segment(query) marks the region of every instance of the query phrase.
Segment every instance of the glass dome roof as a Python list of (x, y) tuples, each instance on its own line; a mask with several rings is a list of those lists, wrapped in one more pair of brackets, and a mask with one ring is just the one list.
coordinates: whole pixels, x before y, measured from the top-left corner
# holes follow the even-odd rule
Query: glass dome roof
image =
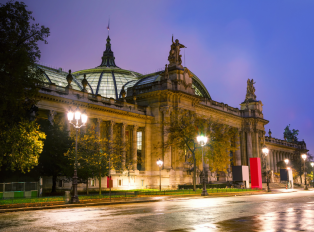
[[(67, 79), (66, 78), (68, 74), (67, 72), (62, 71), (62, 69), (55, 69), (51, 68), (41, 65), (37, 65), (37, 67), (43, 71), (44, 78), (46, 79), (49, 84), (53, 83), (58, 86), (65, 87), (68, 85)], [(73, 89), (81, 91), (82, 90), (82, 86), (78, 80), (76, 79), (74, 75), (71, 76), (73, 76), (73, 80), (71, 84)]]
[(86, 74), (86, 78), (88, 82), (89, 86), (90, 92), (94, 94), (98, 94), (104, 97), (118, 99), (123, 86), (128, 82), (133, 81), (137, 82), (141, 75), (137, 73), (130, 71), (117, 68), (118, 69), (106, 68), (96, 68), (94, 69), (84, 70), (73, 73), (80, 82), (84, 78), (84, 74)]
[[(135, 86), (144, 85), (146, 84), (155, 82), (160, 80), (161, 76), (160, 74), (164, 71), (159, 71), (161, 72), (158, 72), (150, 74), (143, 76), (142, 77), (140, 80), (136, 81), (132, 81), (125, 84), (124, 88), (127, 93), (127, 88)], [(196, 89), (195, 90), (195, 94), (202, 97), (206, 98), (211, 99), (211, 97), (206, 88), (200, 80), (195, 74), (191, 72), (193, 74), (192, 81), (192, 88)]]
[(127, 83), (131, 81), (136, 81), (140, 79), (142, 75), (139, 73), (119, 68), (115, 63), (115, 58), (113, 53), (111, 49), (110, 39), (108, 35), (106, 49), (103, 53), (101, 65), (96, 68), (78, 71), (73, 73), (80, 82), (84, 78), (84, 74), (86, 74), (86, 78), (89, 86), (88, 91), (94, 94), (98, 94), (104, 97), (118, 99), (123, 86)]

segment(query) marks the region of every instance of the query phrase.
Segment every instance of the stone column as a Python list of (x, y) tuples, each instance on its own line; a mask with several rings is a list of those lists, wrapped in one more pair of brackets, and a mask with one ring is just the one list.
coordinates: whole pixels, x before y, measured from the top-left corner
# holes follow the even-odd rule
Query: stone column
[(99, 135), (99, 139), (101, 135), (101, 126), (102, 120), (100, 118), (96, 118), (96, 125), (95, 130), (98, 137)]
[[(241, 164), (241, 153), (240, 149), (241, 147), (239, 146), (239, 149), (235, 151), (235, 157), (236, 163), (235, 161), (236, 166), (240, 166)], [(235, 136), (235, 138), (237, 145), (241, 145), (240, 144), (240, 139), (239, 132), (237, 132)]]
[(48, 113), (48, 119), (52, 126), (54, 123), (54, 118), (57, 113), (55, 110), (49, 110)]
[(250, 164), (249, 159), (253, 157), (252, 150), (252, 142), (251, 131), (248, 131), (247, 134), (247, 145), (246, 143), (247, 147), (247, 152), (248, 162), (248, 166), (250, 166)]
[(274, 172), (277, 172), (276, 164), (277, 162), (277, 157), (276, 159), (277, 155), (276, 157), (276, 152), (274, 149), (272, 153), (273, 153), (273, 168)]
[(133, 166), (133, 170), (137, 170), (137, 132), (138, 126), (136, 125), (133, 126), (132, 135), (132, 150)]
[(126, 154), (126, 140), (125, 133), (126, 127), (126, 123), (122, 123), (121, 128), (121, 137), (122, 153), (122, 170), (125, 170)]
[(151, 165), (152, 165), (151, 144), (151, 124), (146, 123), (145, 128), (144, 138), (145, 142), (144, 145), (145, 153), (144, 151), (145, 157), (145, 171), (151, 171), (152, 169)]
[(275, 168), (276, 172), (278, 172), (278, 168), (277, 164), (279, 161), (279, 151), (275, 151)]
[(109, 122), (108, 120), (108, 133), (109, 149), (109, 176), (111, 173), (112, 168), (111, 165), (111, 157), (112, 149), (111, 151), (112, 147), (113, 137), (113, 133), (114, 121), (110, 120)]
[[(167, 134), (167, 126), (164, 124), (167, 123), (170, 121), (170, 107), (162, 107), (161, 110), (163, 114), (163, 124), (164, 122), (163, 129), (163, 144), (165, 144), (167, 140), (168, 135)], [(163, 167), (167, 169), (171, 169), (172, 167), (172, 160), (171, 147), (167, 148), (164, 147), (163, 152)]]
[(269, 166), (270, 170), (274, 170), (273, 165), (273, 150), (269, 150)]
[(246, 146), (246, 137), (245, 132), (243, 129), (241, 132), (241, 148), (240, 146), (241, 152), (241, 157), (242, 165), (248, 165), (247, 161)]

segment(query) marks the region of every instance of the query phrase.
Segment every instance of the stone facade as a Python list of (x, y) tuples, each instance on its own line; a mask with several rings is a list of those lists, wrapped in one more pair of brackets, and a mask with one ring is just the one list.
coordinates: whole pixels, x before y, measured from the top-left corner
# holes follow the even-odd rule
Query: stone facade
[[(89, 121), (96, 122), (98, 133), (102, 124), (105, 129), (104, 134), (110, 138), (118, 131), (123, 142), (129, 136), (131, 143), (131, 153), (134, 163), (130, 171), (118, 172), (111, 169), (111, 175), (113, 179), (113, 189), (158, 188), (160, 171), (156, 163), (157, 159), (162, 159), (164, 163), (161, 172), (163, 189), (170, 188), (177, 188), (177, 184), (192, 184), (192, 178), (191, 168), (185, 161), (185, 157), (181, 156), (175, 149), (153, 151), (154, 144), (167, 140), (162, 122), (170, 117), (171, 112), (176, 108), (185, 109), (207, 117), (212, 117), (216, 119), (223, 119), (225, 123), (233, 127), (238, 128), (237, 141), (239, 141), (239, 149), (231, 155), (237, 165), (249, 165), (249, 157), (262, 157), (261, 149), (265, 141), (270, 151), (268, 164), (273, 171), (278, 172), (276, 163), (300, 149), (301, 145), (291, 143), (265, 136), (265, 126), (268, 122), (263, 115), (262, 102), (256, 100), (255, 91), (253, 80), (250, 80), (245, 101), (240, 104), (240, 109), (232, 107), (226, 104), (212, 100), (209, 96), (204, 96), (208, 91), (196, 86), (203, 86), (199, 79), (194, 76), (189, 69), (182, 67), (180, 61), (172, 60), (176, 65), (166, 66), (165, 70), (140, 77), (130, 86), (131, 81), (124, 85), (119, 96), (119, 90), (115, 89), (118, 98), (108, 98), (93, 93), (98, 92), (99, 83), (96, 91), (89, 91), (86, 84), (83, 89), (62, 87), (53, 83), (45, 84), (40, 88), (40, 100), (37, 105), (39, 109), (37, 115), (47, 118), (52, 123), (55, 115), (65, 115), (71, 106), (73, 110), (77, 107), (86, 111)], [(206, 164), (206, 175), (209, 181), (232, 181), (231, 167), (227, 173), (210, 173), (210, 167)], [(89, 188), (98, 188), (98, 178), (89, 180)], [(97, 71), (101, 68), (100, 80), (104, 72), (113, 72), (111, 67), (97, 67)], [(50, 187), (49, 177), (44, 177), (44, 187)], [(59, 183), (59, 188), (69, 188), (71, 183)], [(142, 149), (139, 154), (137, 144), (140, 140)], [(106, 178), (102, 178), (102, 186), (106, 186)], [(125, 167), (125, 153), (122, 157), (123, 166)], [(181, 57), (174, 53), (171, 53), (173, 57)], [(85, 71), (83, 70), (76, 73), (81, 75)], [(153, 81), (149, 82), (154, 76), (158, 77)], [(111, 57), (104, 55), (107, 60)], [(136, 136), (141, 135), (141, 140)], [(79, 185), (82, 189), (85, 185)], [(138, 154), (142, 155), (139, 160)], [(304, 143), (302, 148), (306, 149)], [(171, 48), (175, 51), (175, 47)]]

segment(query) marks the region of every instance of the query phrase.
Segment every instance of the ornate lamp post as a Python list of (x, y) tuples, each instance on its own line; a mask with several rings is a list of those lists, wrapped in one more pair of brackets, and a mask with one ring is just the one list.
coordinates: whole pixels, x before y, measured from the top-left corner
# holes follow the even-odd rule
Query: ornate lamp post
[[(311, 162), (312, 169), (314, 166), (314, 162)], [(314, 170), (313, 172), (313, 178), (314, 180)], [(314, 186), (314, 181), (313, 179), (312, 182)]]
[(304, 173), (305, 181), (304, 190), (308, 190), (306, 179), (305, 163), (305, 161), (307, 157), (307, 155), (306, 154), (302, 154), (301, 156), (304, 160)]
[(269, 192), (270, 192), (269, 181), (269, 172), (268, 168), (267, 155), (269, 154), (269, 150), (265, 144), (264, 143), (262, 150), (263, 153), (266, 159), (266, 180), (267, 186), (266, 191)]
[[(287, 166), (289, 162), (289, 159), (285, 159), (284, 161), (286, 164), (286, 169), (289, 171), (290, 167)], [(290, 184), (288, 179), (287, 182), (286, 188), (289, 187), (290, 189)], [(288, 174), (289, 177), (289, 172)], [(288, 187), (288, 185), (289, 185), (289, 186)]]
[(159, 159), (157, 161), (157, 165), (159, 166), (160, 170), (160, 192), (161, 190), (161, 168), (163, 164), (163, 161)]
[[(197, 142), (201, 145), (202, 149), (202, 177), (203, 190), (201, 196), (207, 196), (208, 194), (206, 189), (205, 172), (204, 164), (203, 149), (204, 146), (207, 142), (208, 138), (204, 136), (198, 136), (197, 138)], [(196, 168), (195, 166), (194, 168)]]
[[(87, 116), (85, 112), (85, 111), (82, 113), (80, 112), (78, 106), (74, 113), (72, 112), (71, 107), (69, 110), (67, 114), (69, 122), (73, 125), (76, 130), (76, 134), (75, 153), (75, 157), (74, 174), (72, 183), (73, 191), (73, 195), (71, 199), (71, 202), (74, 203), (79, 203), (79, 199), (77, 193), (77, 150), (77, 145), (78, 129), (85, 125), (87, 121)], [(74, 117), (74, 122), (72, 122), (73, 120)]]

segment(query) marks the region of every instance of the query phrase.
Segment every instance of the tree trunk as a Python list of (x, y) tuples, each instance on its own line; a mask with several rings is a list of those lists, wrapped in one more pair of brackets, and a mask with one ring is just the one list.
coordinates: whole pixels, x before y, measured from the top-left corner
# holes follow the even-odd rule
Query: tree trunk
[(193, 190), (196, 191), (196, 161), (195, 154), (193, 154), (194, 163), (193, 178)]
[(57, 176), (55, 173), (52, 177), (52, 188), (51, 193), (55, 193), (56, 192), (56, 188)]
[(86, 194), (89, 195), (88, 183), (88, 179), (87, 178), (86, 185)]
[(99, 195), (101, 195), (101, 173), (99, 173)]

